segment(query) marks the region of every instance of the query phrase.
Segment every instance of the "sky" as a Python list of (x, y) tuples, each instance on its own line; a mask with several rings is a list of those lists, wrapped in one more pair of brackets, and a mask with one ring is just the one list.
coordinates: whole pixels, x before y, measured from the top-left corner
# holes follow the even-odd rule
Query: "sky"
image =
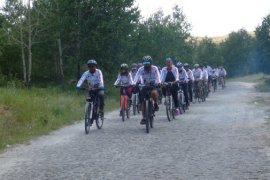
[(156, 12), (161, 7), (166, 15), (172, 13), (172, 7), (176, 4), (183, 8), (183, 11), (187, 18), (188, 22), (192, 24), (192, 29), (191, 34), (194, 36), (221, 36), (226, 35), (233, 31), (236, 31), (244, 27), (248, 31), (254, 31), (257, 26), (261, 23), (263, 18), (270, 13), (270, 0), (136, 0), (136, 4), (138, 5), (140, 10), (143, 17), (149, 17), (152, 13)]
[[(183, 8), (183, 11), (187, 18), (188, 22), (192, 24), (192, 29), (191, 34), (194, 36), (207, 36), (211, 37), (218, 36), (223, 36), (228, 34), (233, 31), (236, 31), (244, 27), (248, 31), (254, 31), (256, 27), (260, 24), (262, 20), (266, 15), (270, 14), (270, 0), (135, 0), (138, 6), (141, 11), (141, 14), (145, 19), (155, 12), (161, 7), (166, 15), (173, 13), (172, 12), (172, 7), (176, 4)], [(3, 6), (5, 0), (0, 0), (0, 6)]]

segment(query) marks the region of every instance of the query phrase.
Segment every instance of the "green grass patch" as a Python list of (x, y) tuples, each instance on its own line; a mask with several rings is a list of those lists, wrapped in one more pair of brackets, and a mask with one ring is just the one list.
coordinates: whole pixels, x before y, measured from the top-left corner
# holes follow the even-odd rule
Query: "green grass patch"
[[(71, 124), (76, 121), (83, 119), (84, 115), (84, 108), (85, 100), (84, 102), (85, 95), (82, 93), (78, 93), (74, 91), (68, 91), (64, 92), (59, 88), (38, 88), (26, 89), (9, 87), (7, 88), (0, 88), (0, 150), (4, 148), (8, 145), (25, 142), (33, 137), (46, 134), (53, 130), (55, 130), (65, 125)], [(119, 106), (115, 97), (107, 97), (105, 103), (106, 103), (105, 110), (107, 112), (112, 110)]]

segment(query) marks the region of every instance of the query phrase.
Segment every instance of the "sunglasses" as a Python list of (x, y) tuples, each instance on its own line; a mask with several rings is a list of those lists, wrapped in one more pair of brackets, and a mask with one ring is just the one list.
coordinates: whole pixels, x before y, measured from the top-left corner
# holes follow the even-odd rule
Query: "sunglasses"
[(91, 68), (95, 68), (97, 66), (91, 65), (87, 67)]

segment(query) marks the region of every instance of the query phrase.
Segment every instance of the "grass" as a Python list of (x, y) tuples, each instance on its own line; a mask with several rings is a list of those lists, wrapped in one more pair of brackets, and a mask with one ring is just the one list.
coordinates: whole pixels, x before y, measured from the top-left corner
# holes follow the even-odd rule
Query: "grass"
[(241, 77), (229, 79), (230, 82), (241, 82), (254, 83), (258, 83), (262, 82), (266, 79), (266, 75), (262, 73), (256, 73), (258, 74), (254, 74)]
[[(43, 135), (49, 133), (50, 131), (58, 129), (65, 125), (71, 124), (76, 121), (83, 119), (84, 115), (84, 99), (85, 97), (83, 93), (78, 93), (71, 91), (64, 92), (58, 88), (33, 88), (29, 90), (27, 89), (7, 87), (9, 88), (0, 88), (0, 150), (5, 148), (6, 146), (24, 142), (36, 136)], [(105, 104), (106, 102), (105, 110), (106, 112), (114, 109), (119, 106), (115, 98), (106, 98)]]

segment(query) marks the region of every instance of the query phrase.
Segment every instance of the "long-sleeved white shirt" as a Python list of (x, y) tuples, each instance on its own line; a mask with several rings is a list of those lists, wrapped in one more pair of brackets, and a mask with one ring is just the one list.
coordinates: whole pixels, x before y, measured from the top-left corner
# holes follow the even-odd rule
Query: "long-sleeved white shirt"
[(130, 85), (134, 84), (133, 79), (131, 73), (128, 73), (128, 75), (123, 75), (119, 74), (117, 79), (114, 84), (115, 85), (120, 85), (118, 84), (125, 85)]
[[(163, 67), (165, 68), (162, 68), (161, 73), (161, 83), (164, 83), (168, 72), (168, 68), (167, 67)], [(177, 69), (174, 65), (171, 70), (171, 72), (172, 72), (174, 76), (176, 81), (180, 80), (179, 79), (178, 67)]]
[(224, 68), (220, 68), (219, 75), (222, 76), (226, 76), (227, 74), (226, 70)]
[(202, 80), (202, 70), (199, 68), (195, 69), (192, 70), (193, 74), (195, 80)]
[(211, 66), (207, 66), (206, 70), (207, 69), (208, 76), (211, 76), (212, 74), (212, 70)]
[(183, 70), (179, 71), (179, 79), (180, 81), (184, 81), (187, 82), (188, 78), (188, 77), (187, 73), (185, 69), (181, 69)]
[(98, 85), (100, 88), (104, 87), (103, 75), (101, 70), (97, 69), (95, 69), (97, 70), (93, 73), (92, 74), (89, 70), (84, 72), (77, 84), (76, 86), (78, 87), (82, 87), (81, 86), (86, 79), (88, 83), (89, 88), (90, 87), (93, 87)]
[(139, 68), (139, 69), (134, 79), (134, 83), (137, 83), (139, 79), (143, 78), (142, 79), (141, 85), (142, 84), (154, 82), (155, 84), (159, 84), (161, 82), (160, 78), (160, 74), (158, 68), (156, 66), (152, 65), (150, 70), (148, 71), (145, 70), (144, 67)]
[(194, 76), (192, 70), (188, 69), (189, 70), (185, 72), (187, 72), (188, 80), (194, 81)]
[(202, 80), (206, 80), (204, 81), (208, 80), (208, 73), (206, 68), (203, 68), (202, 73)]

